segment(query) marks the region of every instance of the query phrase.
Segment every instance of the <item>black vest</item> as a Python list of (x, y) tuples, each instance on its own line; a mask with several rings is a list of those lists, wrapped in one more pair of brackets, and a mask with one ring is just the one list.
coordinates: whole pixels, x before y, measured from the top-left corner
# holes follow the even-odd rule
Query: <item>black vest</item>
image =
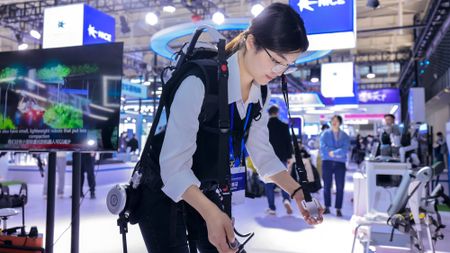
[[(208, 182), (209, 183), (217, 183), (221, 180), (217, 176), (219, 169), (231, 169), (229, 168), (219, 168), (218, 162), (218, 156), (224, 154), (219, 154), (218, 139), (218, 133), (216, 129), (218, 129), (218, 114), (216, 110), (215, 116), (213, 114), (211, 119), (199, 119), (200, 126), (197, 134), (197, 138), (196, 142), (197, 146), (196, 152), (194, 153), (192, 170), (202, 183)], [(261, 116), (261, 108), (260, 103), (254, 103), (251, 107), (251, 111), (249, 115), (249, 121), (246, 129), (244, 129), (245, 119), (241, 119), (236, 107), (235, 102), (229, 106), (233, 106), (235, 110), (231, 134), (235, 159), (239, 159), (241, 156), (241, 142), (243, 137), (246, 142), (248, 136), (252, 119), (259, 120)], [(204, 103), (202, 110), (206, 110), (207, 103)]]
[[(219, 110), (218, 105), (218, 88), (216, 76), (210, 73), (217, 73), (217, 62), (209, 60), (196, 60), (184, 65), (182, 70), (179, 75), (173, 77), (166, 85), (172, 88), (162, 92), (166, 99), (166, 116), (170, 118), (170, 106), (180, 83), (187, 77), (192, 75), (200, 78), (205, 86), (205, 94), (201, 111), (198, 117), (199, 123), (199, 128), (196, 141), (197, 147), (193, 157), (193, 163), (192, 170), (197, 177), (202, 183), (207, 182), (220, 183), (224, 180), (221, 176), (224, 169), (228, 170), (231, 168), (219, 168), (218, 160), (219, 156), (229, 156), (229, 152), (225, 154), (219, 154), (219, 147), (218, 142), (220, 133), (218, 115)], [(163, 185), (160, 174), (159, 158), (165, 135), (165, 129), (159, 133), (154, 135), (152, 139), (145, 144), (144, 151), (149, 150), (142, 153), (140, 162), (143, 167), (142, 171), (143, 175), (142, 180), (143, 184), (150, 189), (156, 190), (160, 190)], [(251, 117), (247, 129), (243, 130), (244, 121), (240, 119), (239, 114), (236, 109), (232, 137), (238, 141), (233, 141), (235, 146), (234, 150), (239, 151), (243, 134), (246, 140), (251, 123), (251, 119), (260, 120), (262, 108), (258, 102), (252, 106)], [(268, 86), (261, 86), (262, 104), (264, 104), (267, 94)], [(229, 150), (227, 145), (224, 149)], [(173, 82), (172, 86), (168, 83)]]

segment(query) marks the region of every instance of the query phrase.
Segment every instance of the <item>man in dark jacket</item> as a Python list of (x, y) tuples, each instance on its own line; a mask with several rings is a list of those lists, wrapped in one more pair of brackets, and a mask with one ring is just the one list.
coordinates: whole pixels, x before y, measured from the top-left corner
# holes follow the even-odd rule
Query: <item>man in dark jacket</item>
[(133, 137), (128, 141), (127, 146), (130, 147), (130, 152), (133, 153), (138, 149), (138, 140), (136, 139), (136, 135), (134, 134), (133, 133)]
[[(289, 131), (289, 126), (281, 121), (278, 117), (279, 113), (279, 109), (276, 105), (272, 105), (268, 110), (270, 118), (268, 123), (269, 135), (269, 140), (274, 149), (277, 156), (283, 163), (287, 164), (292, 157), (293, 149), (291, 143), (291, 137)], [(267, 211), (268, 214), (275, 215), (276, 213), (276, 207), (274, 201), (274, 193), (275, 183), (267, 183), (265, 186), (265, 190), (268, 201), (269, 208)], [(289, 194), (282, 190), (283, 203), (286, 209), (287, 214), (292, 214), (292, 207), (291, 207)]]

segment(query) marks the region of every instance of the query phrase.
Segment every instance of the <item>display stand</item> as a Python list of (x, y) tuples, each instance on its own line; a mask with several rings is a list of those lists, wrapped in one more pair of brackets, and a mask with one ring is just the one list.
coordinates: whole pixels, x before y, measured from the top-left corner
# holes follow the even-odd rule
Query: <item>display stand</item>
[[(79, 253), (79, 236), (80, 214), (81, 177), (81, 152), (73, 152), (72, 175), (72, 201), (71, 232), (71, 253)], [(49, 152), (48, 165), (48, 182), (47, 203), (45, 247), (46, 253), (53, 253), (54, 235), (55, 206), (55, 188), (56, 182), (55, 178), (56, 170), (56, 152)]]
[(71, 253), (79, 253), (79, 238), (80, 216), (80, 212), (81, 178), (81, 152), (73, 152), (72, 171), (72, 213), (71, 220), (72, 218), (71, 235)]
[(46, 253), (53, 253), (54, 233), (55, 208), (55, 187), (56, 179), (55, 181), (56, 167), (56, 152), (52, 151), (53, 152), (49, 152), (48, 161), (48, 169), (47, 171), (48, 175), (47, 190), (47, 200), (46, 223), (46, 228), (45, 245)]

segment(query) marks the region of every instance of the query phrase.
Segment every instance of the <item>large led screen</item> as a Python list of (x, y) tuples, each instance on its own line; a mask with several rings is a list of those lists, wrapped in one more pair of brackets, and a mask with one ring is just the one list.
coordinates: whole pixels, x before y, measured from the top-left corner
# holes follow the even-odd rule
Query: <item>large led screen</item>
[(122, 71), (123, 43), (108, 43), (95, 45), (49, 49), (43, 49), (0, 53), (0, 150), (51, 150), (100, 151), (117, 150)]

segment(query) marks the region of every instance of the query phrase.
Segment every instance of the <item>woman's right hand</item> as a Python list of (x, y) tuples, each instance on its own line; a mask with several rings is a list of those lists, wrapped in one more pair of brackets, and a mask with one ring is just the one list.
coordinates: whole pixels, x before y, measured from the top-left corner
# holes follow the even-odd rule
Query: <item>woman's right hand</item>
[(201, 192), (197, 186), (191, 185), (185, 192), (182, 196), (184, 200), (198, 211), (205, 221), (207, 226), (208, 235), (208, 239), (210, 243), (214, 245), (220, 253), (234, 253), (237, 251), (230, 249), (228, 242), (234, 242), (235, 240), (233, 225), (231, 219), (223, 212), (211, 201)]
[(208, 234), (208, 238), (211, 244), (215, 246), (220, 253), (235, 253), (237, 250), (230, 249), (228, 242), (234, 242), (235, 240), (233, 225), (231, 219), (223, 212), (218, 208), (209, 211), (205, 218)]

